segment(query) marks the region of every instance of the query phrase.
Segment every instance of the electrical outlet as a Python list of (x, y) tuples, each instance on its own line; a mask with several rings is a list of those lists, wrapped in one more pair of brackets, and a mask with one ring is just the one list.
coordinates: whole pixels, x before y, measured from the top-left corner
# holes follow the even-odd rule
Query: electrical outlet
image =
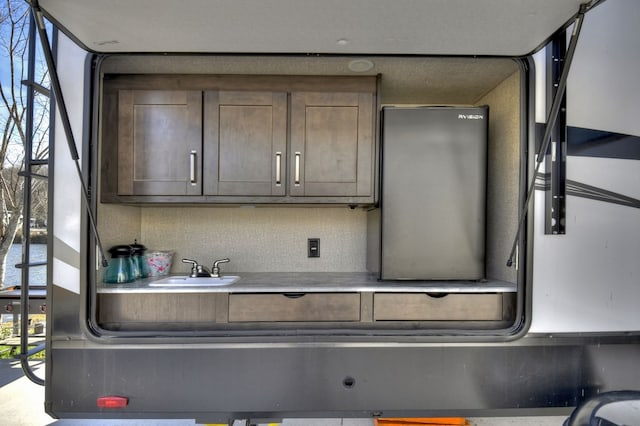
[(309, 238), (308, 241), (308, 257), (320, 257), (320, 239), (318, 238)]

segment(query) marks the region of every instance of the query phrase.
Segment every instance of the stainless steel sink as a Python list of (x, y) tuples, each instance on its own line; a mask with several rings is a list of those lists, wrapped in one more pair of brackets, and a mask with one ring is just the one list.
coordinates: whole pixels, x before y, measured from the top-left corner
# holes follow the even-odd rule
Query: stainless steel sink
[(154, 287), (199, 287), (222, 286), (230, 285), (237, 281), (241, 277), (237, 276), (229, 276), (225, 276), (216, 278), (210, 277), (197, 277), (195, 278), (187, 276), (171, 276), (154, 281), (149, 283), (149, 286)]

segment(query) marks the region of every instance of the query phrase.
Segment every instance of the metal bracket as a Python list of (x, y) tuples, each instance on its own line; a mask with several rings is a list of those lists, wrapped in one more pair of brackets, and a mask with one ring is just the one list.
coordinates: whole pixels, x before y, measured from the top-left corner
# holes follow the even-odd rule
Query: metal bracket
[(571, 65), (584, 19), (584, 16), (588, 8), (589, 4), (582, 4), (574, 21), (574, 26), (558, 85), (549, 113), (543, 138), (540, 147), (536, 156), (536, 164), (521, 212), (510, 255), (507, 261), (507, 267), (513, 266), (513, 260), (530, 204), (535, 189), (536, 181), (536, 176), (538, 175), (543, 159), (543, 155), (547, 152), (551, 137), (552, 131), (556, 123), (560, 109), (562, 99), (565, 93), (568, 75)]
[(547, 52), (547, 99), (555, 99), (556, 95), (560, 97), (560, 106), (557, 119), (552, 129), (550, 149), (546, 154), (545, 162), (546, 176), (549, 176), (549, 186), (544, 188), (546, 192), (545, 209), (545, 234), (552, 234), (556, 235), (565, 234), (566, 200), (566, 164), (567, 142), (566, 97), (566, 93), (558, 93), (558, 82), (561, 77), (566, 49), (566, 34), (562, 32), (554, 37)]

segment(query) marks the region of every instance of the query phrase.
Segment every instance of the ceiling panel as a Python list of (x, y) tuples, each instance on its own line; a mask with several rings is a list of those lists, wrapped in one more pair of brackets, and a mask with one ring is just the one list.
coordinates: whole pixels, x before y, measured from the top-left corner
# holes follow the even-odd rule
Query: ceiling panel
[(530, 53), (575, 15), (582, 0), (278, 0), (41, 0), (40, 5), (45, 14), (88, 50), (99, 52), (284, 53), (355, 54), (479, 55), (518, 56)]
[[(101, 72), (105, 74), (210, 74), (305, 75), (330, 75), (334, 76), (379, 75), (381, 79), (380, 96), (382, 104), (443, 104), (472, 105), (508, 77), (521, 69), (515, 60), (503, 58), (484, 58), (369, 56), (365, 57), (333, 56), (329, 57), (307, 56), (249, 56), (233, 55), (227, 56), (205, 55), (146, 55), (115, 55), (107, 57), (101, 64)], [(371, 69), (365, 72), (354, 72), (348, 67), (353, 59), (370, 61)]]

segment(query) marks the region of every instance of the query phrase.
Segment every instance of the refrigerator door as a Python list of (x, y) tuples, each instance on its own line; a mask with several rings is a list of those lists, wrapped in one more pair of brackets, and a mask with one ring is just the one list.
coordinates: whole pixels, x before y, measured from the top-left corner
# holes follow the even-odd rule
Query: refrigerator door
[(382, 234), (381, 279), (432, 280), (477, 280), (485, 277), (486, 152), (488, 127), (488, 107), (471, 108), (422, 107), (418, 108), (383, 108), (383, 117)]

